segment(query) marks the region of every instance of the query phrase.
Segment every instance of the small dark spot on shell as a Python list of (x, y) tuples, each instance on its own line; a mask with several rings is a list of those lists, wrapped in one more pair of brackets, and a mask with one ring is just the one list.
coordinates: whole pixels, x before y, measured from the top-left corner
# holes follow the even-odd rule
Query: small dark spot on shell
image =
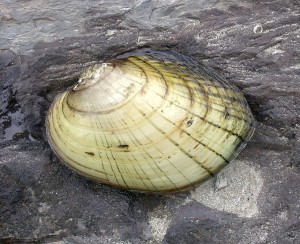
[(92, 152), (84, 152), (87, 154), (92, 156), (96, 155)]
[(121, 148), (125, 148), (128, 149), (129, 147), (130, 146), (126, 144), (122, 144), (117, 147)]
[(125, 144), (122, 144), (116, 147), (119, 148), (120, 151), (125, 152), (129, 152), (130, 150), (129, 149), (129, 145)]
[(187, 121), (187, 127), (190, 127), (193, 123), (193, 119), (192, 121), (191, 119)]

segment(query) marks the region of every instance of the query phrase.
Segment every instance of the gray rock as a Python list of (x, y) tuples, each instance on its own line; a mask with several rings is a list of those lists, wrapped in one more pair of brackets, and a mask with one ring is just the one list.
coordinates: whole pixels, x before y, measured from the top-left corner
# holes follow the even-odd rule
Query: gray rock
[[(38, 1), (11, 1), (5, 0), (0, 3), (0, 166), (0, 243), (26, 242), (65, 243), (300, 243), (300, 237), (300, 122), (300, 4), (298, 0), (280, 1), (188, 1), (173, 0), (169, 1), (148, 0), (130, 1)], [(87, 180), (61, 165), (46, 143), (44, 120), (51, 102), (58, 93), (75, 83), (82, 70), (91, 64), (104, 61), (118, 54), (142, 47), (174, 50), (193, 56), (214, 69), (239, 87), (245, 95), (257, 121), (257, 129), (252, 139), (234, 162), (228, 165), (215, 185), (216, 179), (212, 179), (195, 189), (180, 194), (163, 196), (134, 193), (122, 191)]]

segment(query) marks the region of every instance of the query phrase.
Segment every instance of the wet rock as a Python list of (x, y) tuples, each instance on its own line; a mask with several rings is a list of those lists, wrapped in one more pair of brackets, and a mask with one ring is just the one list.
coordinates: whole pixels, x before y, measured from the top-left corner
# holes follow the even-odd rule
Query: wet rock
[(19, 182), (18, 179), (13, 176), (8, 167), (4, 165), (4, 166), (1, 167), (0, 176), (0, 188), (1, 190), (0, 195), (1, 217), (1, 222), (4, 223), (6, 218), (11, 214), (14, 214), (18, 211), (15, 207), (20, 201), (22, 197), (22, 187)]
[[(232, 225), (235, 230), (237, 222), (233, 215), (231, 215), (224, 213), (219, 213), (216, 211), (199, 204), (191, 203), (187, 205), (182, 207), (178, 214), (174, 216), (177, 221), (172, 221), (164, 240), (164, 243), (223, 243), (230, 235), (231, 227)], [(231, 224), (231, 222), (235, 224)]]
[(13, 62), (16, 57), (16, 55), (12, 52), (9, 50), (1, 50), (0, 53), (1, 58), (0, 61), (0, 69), (2, 69), (6, 67)]
[[(188, 1), (158, 1), (154, 0), (128, 1), (95, 1), (83, 2), (78, 0), (61, 2), (53, 1), (14, 1), (3, 1), (0, 5), (0, 149), (0, 243), (26, 242), (91, 243), (299, 243), (300, 179), (300, 119), (299, 115), (300, 91), (299, 87), (300, 71), (299, 61), (300, 51), (300, 5), (298, 0), (282, 1)], [(61, 165), (46, 143), (44, 122), (47, 110), (56, 95), (75, 83), (82, 70), (89, 65), (104, 61), (120, 53), (141, 47), (148, 47), (175, 50), (198, 58), (238, 86), (245, 95), (257, 121), (256, 131), (252, 139), (236, 160), (223, 171), (217, 181), (212, 179), (194, 190), (170, 196), (147, 195), (122, 191), (87, 180)]]
[[(200, 187), (191, 192), (191, 198), (204, 205), (218, 210), (236, 214), (241, 217), (254, 217), (259, 215), (259, 207), (257, 204), (257, 200), (262, 190), (263, 184), (263, 179), (259, 172), (255, 170), (255, 168), (251, 167), (252, 163), (250, 162), (241, 162), (237, 160), (232, 163), (231, 167), (227, 167), (223, 169), (222, 173), (218, 174), (217, 181), (213, 179), (207, 181), (202, 188)], [(220, 179), (226, 179), (226, 184), (224, 187), (224, 183), (221, 183), (221, 187), (217, 188), (215, 182), (220, 182)]]

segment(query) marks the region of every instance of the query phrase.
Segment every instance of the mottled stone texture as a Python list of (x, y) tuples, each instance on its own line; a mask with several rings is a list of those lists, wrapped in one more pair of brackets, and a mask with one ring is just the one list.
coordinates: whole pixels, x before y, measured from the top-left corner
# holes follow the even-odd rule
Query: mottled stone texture
[[(2, 0), (0, 4), (0, 133), (0, 243), (26, 242), (85, 243), (294, 243), (300, 243), (300, 122), (300, 0), (237, 1), (213, 0), (124, 1), (118, 0), (103, 1), (55, 0)], [(147, 195), (122, 191), (87, 180), (61, 165), (46, 143), (44, 121), (46, 112), (55, 95), (75, 82), (83, 68), (95, 62), (100, 62), (122, 52), (142, 47), (149, 47), (175, 50), (198, 58), (238, 86), (246, 96), (257, 121), (256, 133), (243, 152), (216, 179), (212, 179), (194, 190), (175, 195), (163, 196)]]

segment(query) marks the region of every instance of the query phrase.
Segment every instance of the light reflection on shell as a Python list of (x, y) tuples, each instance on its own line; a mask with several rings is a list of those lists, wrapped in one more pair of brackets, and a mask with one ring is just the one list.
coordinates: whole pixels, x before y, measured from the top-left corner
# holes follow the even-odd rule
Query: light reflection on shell
[(172, 192), (184, 190), (195, 186), (211, 177), (231, 161), (244, 146), (253, 133), (253, 117), (245, 99), (240, 91), (232, 84), (216, 75), (194, 59), (175, 52), (157, 51), (147, 49), (122, 55), (104, 64), (97, 64), (84, 71), (76, 85), (58, 96), (50, 107), (46, 121), (48, 140), (53, 150), (65, 164), (86, 177), (121, 188), (145, 192)]

